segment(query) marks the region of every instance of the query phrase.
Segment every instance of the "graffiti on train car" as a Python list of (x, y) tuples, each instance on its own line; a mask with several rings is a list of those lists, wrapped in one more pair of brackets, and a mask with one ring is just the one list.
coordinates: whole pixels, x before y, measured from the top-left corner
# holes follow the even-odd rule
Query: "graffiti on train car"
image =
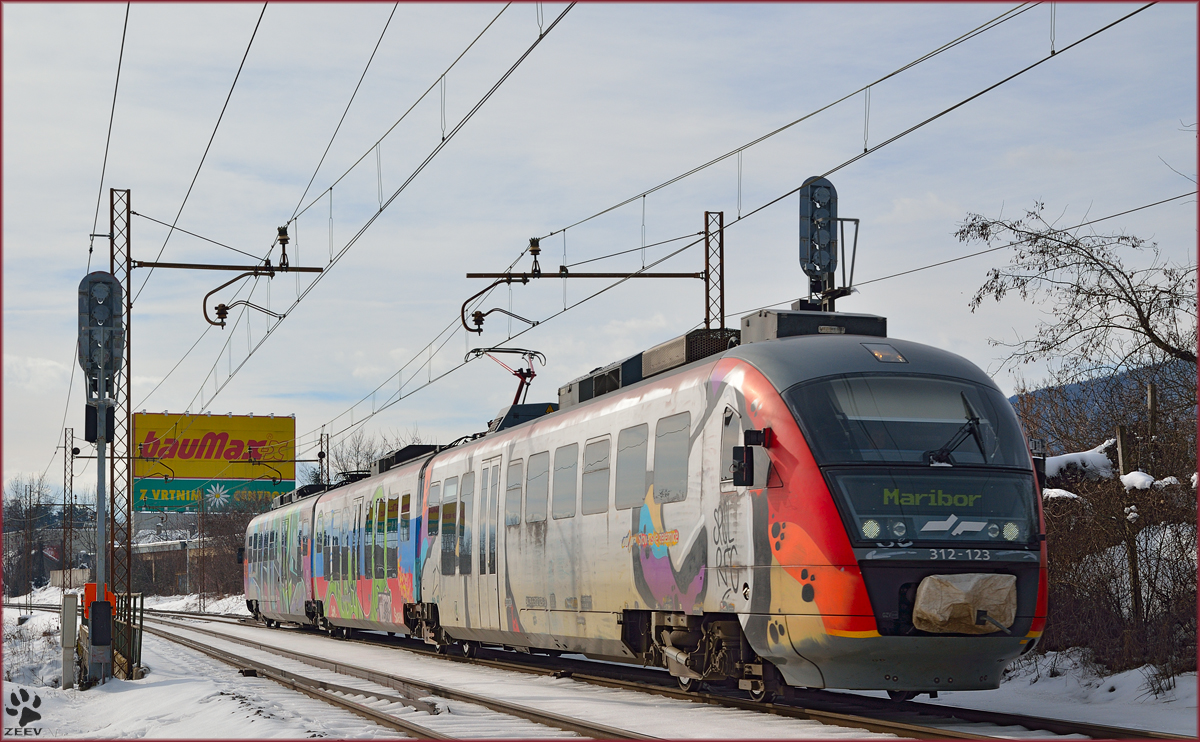
[[(400, 547), (411, 538), (413, 531), (410, 521), (411, 495), (386, 494), (381, 486), (368, 498), (355, 499), (353, 517), (349, 507), (335, 503), (331, 511), (318, 512), (315, 532), (317, 543), (313, 561), (314, 585), (317, 599), (322, 601), (325, 615), (330, 618), (343, 618), (390, 623), (403, 623), (403, 604), (414, 601), (414, 566), (404, 562), (405, 551)], [(416, 528), (421, 528), (418, 517)]]
[(633, 528), (628, 537), (633, 553), (633, 575), (639, 594), (648, 607), (666, 610), (701, 612), (706, 588), (707, 535), (704, 527), (682, 560), (678, 569), (673, 565), (668, 547), (679, 544), (679, 529), (667, 530), (663, 521), (662, 504), (655, 501), (653, 486), (650, 486), (642, 506), (630, 509)]

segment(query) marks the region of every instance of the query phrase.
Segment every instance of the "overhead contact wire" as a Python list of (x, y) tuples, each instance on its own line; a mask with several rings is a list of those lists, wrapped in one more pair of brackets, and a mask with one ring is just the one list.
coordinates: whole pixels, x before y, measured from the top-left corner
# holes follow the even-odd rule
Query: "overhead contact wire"
[[(572, 2), (562, 12), (480, 99), (459, 122), (416, 168), (384, 204), (382, 208), (370, 216), (365, 223), (331, 259), (325, 271), (317, 275), (284, 313), (285, 319), (320, 282), (377, 219), (472, 118), (576, 4)], [(274, 333), (282, 323), (283, 319), (276, 321), (258, 342), (252, 345), (251, 349), (225, 381), (219, 386), (212, 399), (216, 397), (262, 346)]]
[[(204, 152), (179, 209), (161, 248), (155, 259), (155, 263), (160, 259), (184, 209), (200, 173), (232, 96), (266, 10), (268, 3), (264, 3), (236, 74)], [(131, 302), (135, 302), (148, 282), (154, 271), (152, 267)]]
[[(1015, 73), (891, 138), (846, 161), (827, 172), (826, 176), (843, 168), (869, 154), (897, 140), (1009, 81), (1030, 70), (1052, 57), (1048, 56)], [(502, 347), (537, 327), (586, 302), (620, 285), (637, 274), (649, 269), (695, 245), (700, 244), (703, 240), (696, 240), (644, 267), (563, 309), (555, 312), (537, 323), (520, 331), (503, 341), (498, 347)], [(1056, 56), (1086, 41), (1141, 12), (1155, 3), (1150, 3), (1085, 36), (1056, 53)], [(797, 188), (760, 206), (725, 226), (729, 227), (796, 193), (801, 189)], [(376, 411), (353, 425), (362, 425), (366, 420), (401, 400), (387, 401)], [(465, 362), (455, 366), (437, 377), (439, 379), (463, 366)], [(1188, 193), (1157, 203), (1163, 203), (1192, 195)], [(630, 252), (643, 249), (639, 247), (623, 252)], [(422, 388), (436, 380), (431, 378)], [(989, 252), (1000, 248), (994, 248), (983, 252)], [(1116, 215), (1104, 218), (1112, 218)]]
[[(93, 251), (95, 234), (98, 223), (98, 215), (102, 199), (107, 162), (111, 140), (120, 75), (123, 61), (123, 52), (126, 38), (130, 7), (130, 3), (127, 3), (121, 41), (113, 96), (102, 164), (102, 169), (94, 217), (93, 226), (89, 235), (89, 246), (86, 273), (90, 273), (90, 267)], [(73, 391), (74, 377), (77, 363), (70, 363), (71, 373), (69, 378), (67, 399), (64, 408), (64, 412), (61, 427), (65, 429), (65, 423), (69, 414), (70, 402)], [(57, 455), (58, 446), (52, 455), (43, 473), (43, 478), (47, 475)], [(76, 353), (72, 351), (72, 361)]]

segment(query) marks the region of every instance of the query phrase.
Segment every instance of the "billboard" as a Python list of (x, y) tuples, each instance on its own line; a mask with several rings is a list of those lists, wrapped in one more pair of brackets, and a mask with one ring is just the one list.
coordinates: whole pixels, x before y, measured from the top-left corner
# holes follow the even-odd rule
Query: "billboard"
[(133, 510), (138, 511), (199, 512), (202, 503), (206, 512), (245, 510), (260, 511), (268, 509), (273, 496), (295, 489), (295, 416), (213, 415), (195, 415), (141, 412), (133, 414)]

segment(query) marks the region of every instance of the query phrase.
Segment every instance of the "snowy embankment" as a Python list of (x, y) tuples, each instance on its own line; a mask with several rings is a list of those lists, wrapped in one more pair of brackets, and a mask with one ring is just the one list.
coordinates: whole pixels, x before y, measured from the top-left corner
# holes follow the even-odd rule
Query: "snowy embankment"
[[(88, 691), (60, 690), (59, 617), (53, 613), (35, 612), (21, 627), (16, 624), (21, 611), (9, 608), (4, 611), (5, 704), (21, 714), (37, 696), (39, 720), (30, 721), (27, 728), (42, 727), (41, 736), (217, 738), (290, 738), (326, 736), (346, 739), (400, 736), (262, 679), (248, 679), (190, 650), (147, 636), (142, 659), (150, 671), (145, 679), (133, 682), (114, 680)], [(1148, 690), (1149, 667), (1103, 678), (1069, 654), (1051, 654), (1027, 660), (1006, 674), (999, 690), (976, 692), (944, 692), (934, 703), (1069, 719), (1196, 736), (1197, 681), (1195, 672), (1177, 676), (1175, 687), (1157, 696)], [(193, 604), (195, 596), (147, 599), (157, 607), (170, 610)], [(245, 610), (240, 596), (232, 596), (217, 612)], [(29, 700), (13, 706), (11, 693), (25, 689)], [(33, 595), (34, 603), (53, 603), (45, 591)], [(691, 729), (678, 728), (675, 735), (694, 736)], [(827, 727), (819, 737), (827, 738), (834, 729)], [(323, 640), (302, 635), (296, 639)], [(371, 653), (368, 646), (354, 650)]]

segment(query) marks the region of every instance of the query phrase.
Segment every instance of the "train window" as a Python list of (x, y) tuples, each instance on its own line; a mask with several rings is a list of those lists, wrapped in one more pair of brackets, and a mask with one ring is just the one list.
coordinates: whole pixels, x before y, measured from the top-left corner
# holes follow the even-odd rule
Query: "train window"
[(615, 507), (619, 510), (643, 504), (646, 498), (647, 484), (646, 480), (648, 424), (639, 425), (620, 431), (618, 438), (618, 448), (616, 456), (615, 495)]
[(314, 576), (328, 577), (327, 561), (326, 541), (324, 529), (324, 513), (318, 513), (315, 532), (316, 542), (315, 546), (320, 552), (320, 556), (319, 560), (314, 560)]
[(399, 530), (399, 541), (405, 543), (409, 541), (410, 537), (410, 519), (411, 497), (411, 493), (407, 493), (402, 496), (400, 507)]
[(1028, 468), (1028, 453), (1011, 405), (998, 391), (965, 381), (904, 375), (900, 376), (847, 376), (792, 386), (783, 395), (803, 429), (819, 464), (850, 463), (897, 463), (929, 465), (931, 458), (953, 465), (979, 465)]
[(366, 571), (368, 577), (373, 578), (374, 574), (375, 554), (374, 556), (375, 538), (375, 506), (369, 502), (366, 510), (365, 533), (365, 547), (367, 566)]
[(429, 490), (428, 508), (426, 513), (427, 529), (427, 536), (431, 539), (438, 535), (439, 528), (440, 508), (438, 507), (440, 502), (440, 482), (430, 485)]
[(578, 443), (558, 448), (555, 452), (554, 463), (552, 505), (552, 514), (555, 519), (574, 517), (576, 510), (577, 488), (577, 476), (579, 452)]
[(730, 491), (734, 490), (733, 479), (733, 448), (744, 444), (740, 438), (741, 426), (740, 417), (732, 408), (726, 407), (722, 420), (722, 424), (720, 444), (720, 474), (721, 490)]
[[(394, 538), (395, 528), (393, 516), (390, 530), (388, 526), (388, 505), (389, 501), (381, 498), (376, 503), (375, 554), (375, 561), (374, 570), (376, 579), (387, 579), (386, 568), (388, 561), (388, 546), (391, 545), (394, 549)], [(388, 544), (390, 535), (392, 543)]]
[(478, 568), (479, 574), (487, 574), (487, 542), (489, 510), (489, 498), (488, 475), (489, 469), (485, 466), (482, 470), (480, 478), (480, 494), (477, 520), (479, 539), (477, 552), (479, 561)]
[(457, 513), (458, 477), (453, 477), (445, 480), (443, 484), (443, 495), (441, 515), (442, 528), (441, 541), (441, 573), (445, 576), (455, 574), (457, 565)]
[(490, 498), (491, 504), (491, 509), (488, 521), (489, 542), (488, 547), (488, 574), (496, 574), (497, 530), (499, 515), (499, 487), (500, 467), (498, 462), (491, 470)]
[(584, 463), (582, 477), (581, 508), (582, 514), (592, 514), (606, 512), (608, 508), (609, 494), (609, 474), (610, 440), (606, 438), (588, 443), (584, 451)]
[(475, 476), (474, 472), (468, 472), (462, 476), (458, 527), (459, 573), (463, 575), (472, 573), (472, 540), (473, 530), (471, 526), (474, 515), (473, 502)]
[(331, 528), (332, 532), (331, 555), (333, 580), (338, 580), (342, 579), (343, 571), (343, 538), (341, 518), (341, 512), (335, 508), (332, 515), (332, 524)]
[(523, 469), (523, 462), (519, 460), (510, 463), (507, 474), (505, 509), (505, 526), (518, 526), (521, 521), (521, 493)]
[(549, 451), (531, 455), (528, 461), (525, 514), (526, 522), (542, 522), (546, 520), (547, 502), (549, 490)]
[[(399, 503), (396, 497), (388, 498), (387, 505), (385, 572), (388, 579), (397, 578), (398, 546), (398, 536), (397, 532), (399, 508)], [(410, 495), (404, 495), (405, 535), (407, 537), (407, 518)]]
[(660, 503), (681, 501), (686, 498), (688, 482), (688, 459), (690, 436), (690, 412), (685, 412), (660, 419), (656, 426), (656, 436), (654, 458), (654, 501)]

